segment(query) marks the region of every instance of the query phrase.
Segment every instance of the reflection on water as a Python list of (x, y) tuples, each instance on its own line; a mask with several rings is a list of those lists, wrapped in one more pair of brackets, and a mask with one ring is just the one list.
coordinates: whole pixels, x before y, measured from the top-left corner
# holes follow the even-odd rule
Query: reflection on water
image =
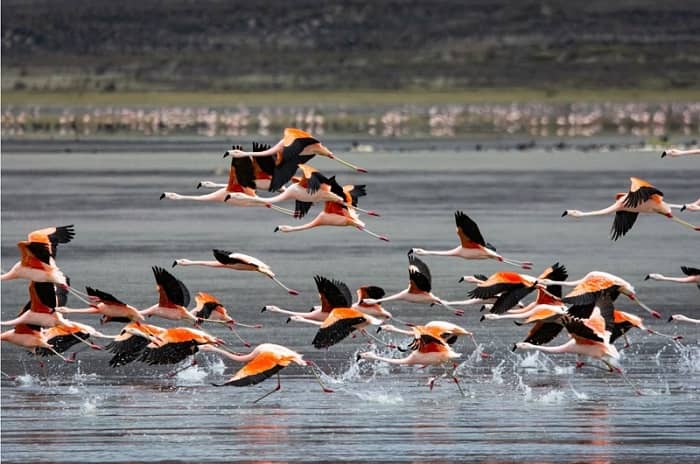
[[(357, 161), (371, 171), (362, 177), (319, 159), (317, 165), (346, 183), (367, 183), (369, 195), (360, 204), (382, 212), (383, 217), (368, 219), (372, 227), (390, 235), (392, 243), (374, 241), (353, 230), (319, 230), (281, 236), (271, 231), (283, 219), (270, 211), (159, 201), (161, 190), (195, 191), (197, 176), (219, 178), (220, 153), (172, 153), (34, 154), (2, 155), (2, 256), (7, 264), (17, 259), (16, 243), (30, 230), (52, 224), (75, 223), (77, 238), (62, 249), (58, 261), (79, 288), (91, 284), (144, 308), (157, 298), (150, 269), (185, 254), (208, 258), (212, 248), (231, 248), (259, 256), (302, 295), (289, 297), (258, 276), (211, 269), (174, 269), (192, 292), (206, 291), (218, 296), (242, 321), (263, 323), (261, 331), (239, 329), (255, 343), (273, 341), (290, 346), (321, 366), (335, 394), (324, 394), (304, 369), (291, 367), (282, 370), (282, 389), (256, 405), (250, 402), (275, 386), (274, 379), (252, 388), (216, 388), (209, 385), (234, 372), (237, 366), (204, 353), (197, 367), (168, 379), (170, 368), (135, 364), (115, 369), (107, 367), (105, 353), (81, 349), (75, 366), (48, 361), (42, 370), (33, 358), (14, 347), (2, 346), (2, 372), (21, 377), (2, 380), (2, 462), (123, 462), (178, 460), (186, 462), (274, 461), (535, 462), (695, 462), (700, 452), (700, 376), (699, 328), (646, 320), (651, 328), (684, 336), (683, 345), (638, 332), (631, 332), (632, 347), (623, 351), (623, 367), (646, 394), (638, 398), (618, 376), (595, 369), (574, 369), (574, 357), (511, 352), (512, 343), (522, 338), (525, 331), (510, 323), (479, 322), (479, 308), (469, 308), (462, 319), (435, 308), (399, 303), (386, 306), (399, 318), (419, 322), (444, 318), (474, 331), (481, 350), (493, 355), (483, 359), (470, 343), (458, 342), (463, 361), (458, 370), (466, 396), (462, 399), (453, 383), (443, 380), (430, 392), (426, 379), (442, 372), (354, 361), (357, 352), (368, 348), (359, 336), (319, 353), (310, 346), (315, 328), (284, 323), (286, 319), (259, 311), (267, 303), (303, 311), (317, 302), (313, 274), (340, 278), (352, 288), (372, 282), (394, 292), (406, 286), (406, 251), (412, 247), (441, 248), (455, 244), (453, 210), (462, 209), (476, 217), (485, 236), (503, 252), (543, 267), (559, 260), (575, 278), (592, 269), (607, 270), (631, 281), (647, 303), (667, 314), (699, 311), (696, 287), (642, 281), (647, 272), (671, 272), (689, 261), (698, 238), (662, 218), (640, 217), (629, 236), (613, 244), (608, 238), (611, 217), (569, 222), (559, 217), (564, 208), (593, 209), (609, 203), (611, 193), (625, 188), (632, 173), (651, 179), (675, 203), (697, 191), (698, 166), (688, 159), (661, 161), (656, 153), (486, 153), (449, 151), (356, 154)], [(500, 264), (434, 257), (427, 259), (436, 293), (447, 299), (463, 299), (470, 286), (456, 283), (460, 275), (501, 271)], [(2, 319), (11, 318), (26, 300), (26, 283), (2, 282)], [(216, 326), (210, 332), (228, 340), (234, 349), (244, 350), (225, 328)], [(117, 333), (118, 325), (100, 327), (106, 333)], [(627, 301), (619, 309), (637, 311)], [(76, 319), (95, 323), (87, 315)]]

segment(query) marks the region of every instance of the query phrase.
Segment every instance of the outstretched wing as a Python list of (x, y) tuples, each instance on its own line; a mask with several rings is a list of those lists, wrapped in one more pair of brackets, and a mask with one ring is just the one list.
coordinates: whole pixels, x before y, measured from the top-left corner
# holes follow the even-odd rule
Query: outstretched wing
[(73, 225), (70, 225), (47, 228), (31, 232), (28, 236), (28, 242), (37, 242), (50, 244), (50, 248), (49, 250), (52, 257), (55, 257), (57, 245), (61, 243), (69, 243), (75, 236)]
[(408, 253), (409, 265), (409, 278), (412, 288), (414, 287), (422, 291), (427, 292), (431, 292), (431, 283), (432, 279), (430, 271), (427, 265), (422, 261), (416, 257), (413, 253)]
[(320, 295), (322, 311), (325, 312), (329, 312), (336, 308), (344, 307), (348, 307), (352, 304), (352, 299), (350, 291), (346, 284), (340, 281), (334, 279), (332, 280), (317, 274), (314, 278), (318, 291)]
[(611, 228), (611, 236), (612, 240), (616, 240), (625, 235), (632, 227), (636, 221), (639, 214), (635, 212), (621, 211), (616, 212), (612, 227)]
[(663, 193), (649, 183), (641, 179), (634, 177), (630, 177), (631, 185), (630, 189), (624, 202), (624, 206), (630, 208), (634, 208), (647, 201), (654, 195), (658, 195), (663, 197)]
[(690, 276), (700, 275), (700, 269), (691, 267), (683, 266), (681, 266), (681, 270), (685, 275)]
[(455, 220), (457, 228), (457, 233), (463, 247), (468, 248), (473, 248), (477, 245), (486, 247), (486, 243), (476, 223), (468, 216), (461, 211), (455, 211)]
[(127, 305), (112, 295), (108, 293), (102, 291), (88, 286), (86, 289), (88, 295), (94, 297), (98, 298), (102, 302), (107, 304), (116, 305), (123, 305), (123, 306)]
[(190, 300), (190, 294), (187, 288), (183, 282), (176, 278), (166, 270), (160, 267), (154, 266), (152, 269), (157, 283), (160, 295), (160, 302), (161, 306), (168, 306), (172, 304), (185, 307), (189, 306)]

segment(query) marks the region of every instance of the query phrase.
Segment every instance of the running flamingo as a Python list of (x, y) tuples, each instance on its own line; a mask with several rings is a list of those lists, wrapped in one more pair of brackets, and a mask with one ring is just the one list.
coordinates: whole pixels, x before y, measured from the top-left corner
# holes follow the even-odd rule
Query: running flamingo
[(157, 285), (157, 289), (159, 293), (159, 302), (148, 308), (140, 311), (141, 315), (146, 317), (157, 316), (170, 320), (178, 320), (187, 319), (197, 323), (197, 318), (188, 312), (187, 307), (190, 302), (190, 295), (189, 291), (182, 281), (178, 279), (161, 267), (155, 266), (152, 268)]
[(700, 289), (700, 269), (686, 266), (681, 266), (681, 270), (687, 277), (667, 277), (661, 274), (655, 273), (650, 274), (645, 277), (645, 281), (649, 279), (660, 281), (668, 281), (682, 283), (687, 283), (696, 284)]
[(320, 298), (321, 305), (315, 307), (309, 312), (304, 313), (287, 310), (274, 305), (268, 305), (262, 308), (262, 312), (268, 311), (296, 317), (300, 319), (310, 320), (324, 322), (332, 310), (339, 307), (348, 307), (351, 303), (351, 297), (349, 289), (345, 283), (334, 279), (330, 279), (316, 274), (314, 278)]
[(292, 363), (308, 367), (325, 393), (332, 393), (333, 391), (325, 386), (313, 368), (315, 365), (310, 361), (304, 360), (301, 354), (283, 346), (269, 343), (265, 343), (258, 346), (249, 353), (244, 355), (238, 355), (222, 350), (211, 345), (204, 345), (198, 348), (202, 351), (214, 352), (235, 361), (247, 363), (227, 381), (222, 384), (212, 384), (216, 386), (245, 386), (257, 384), (276, 374), (277, 378), (277, 385), (274, 389), (258, 398), (252, 402), (256, 403), (282, 388), (279, 371)]
[(526, 269), (532, 269), (532, 262), (507, 259), (496, 252), (495, 247), (485, 241), (476, 223), (468, 216), (461, 211), (455, 211), (455, 218), (457, 234), (460, 240), (460, 246), (450, 250), (438, 251), (425, 250), (421, 248), (413, 248), (413, 252), (417, 255), (426, 255), (453, 256), (465, 259), (492, 259)]
[(61, 313), (56, 311), (56, 294), (54, 284), (50, 282), (36, 282), (32, 281), (28, 286), (30, 301), (25, 305), (16, 318), (8, 321), (0, 322), (0, 325), (34, 325), (44, 327), (51, 327), (59, 325), (70, 325), (69, 321), (63, 317)]
[(663, 201), (663, 193), (647, 182), (635, 177), (631, 177), (631, 186), (628, 193), (617, 193), (615, 203), (608, 207), (597, 211), (584, 212), (577, 210), (565, 210), (562, 216), (584, 217), (589, 216), (604, 215), (615, 213), (615, 218), (611, 230), (611, 239), (616, 240), (625, 235), (633, 226), (639, 213), (655, 214), (661, 214), (686, 227), (700, 231), (700, 227), (691, 224), (674, 216), (669, 205)]
[(313, 346), (318, 349), (330, 347), (341, 341), (357, 330), (361, 331), (365, 335), (371, 338), (374, 338), (363, 329), (370, 325), (380, 325), (382, 320), (361, 312), (355, 309), (348, 307), (340, 307), (332, 310), (323, 322), (309, 319), (298, 318), (297, 316), (292, 316), (291, 320), (297, 320), (314, 324), (320, 326), (312, 342)]
[(4, 332), (0, 335), (0, 341), (7, 342), (27, 349), (34, 354), (41, 348), (45, 349), (56, 355), (66, 362), (73, 363), (75, 358), (67, 358), (55, 350), (53, 346), (49, 343), (39, 327), (25, 324), (19, 324), (11, 330)]
[(73, 225), (52, 227), (34, 231), (29, 234), (27, 240), (18, 242), (17, 245), (20, 250), (21, 258), (8, 272), (1, 275), (0, 280), (24, 279), (39, 282), (52, 282), (62, 286), (68, 287), (67, 277), (60, 271), (55, 262), (56, 249), (59, 244), (70, 242), (75, 235)]
[(275, 274), (268, 265), (256, 258), (248, 255), (217, 249), (212, 249), (215, 261), (195, 261), (187, 259), (178, 259), (173, 262), (173, 268), (177, 265), (184, 266), (201, 266), (219, 268), (225, 268), (243, 271), (253, 271), (258, 272), (268, 277), (291, 295), (299, 295), (298, 291), (289, 288), (276, 278)]
[(284, 131), (283, 139), (269, 149), (257, 152), (248, 152), (238, 149), (227, 151), (224, 156), (230, 155), (234, 157), (245, 157), (250, 156), (255, 157), (274, 156), (275, 167), (270, 186), (270, 191), (276, 191), (289, 181), (295, 173), (299, 164), (304, 164), (316, 155), (323, 156), (333, 159), (359, 172), (367, 171), (338, 158), (329, 150), (309, 133), (298, 129), (288, 128)]
[[(397, 365), (445, 366), (450, 363), (454, 363), (454, 360), (460, 358), (461, 354), (455, 352), (441, 337), (442, 333), (439, 327), (430, 328), (426, 327), (413, 327), (413, 331), (415, 339), (411, 346), (413, 351), (405, 358), (398, 359), (382, 357), (373, 352), (365, 352), (357, 354), (357, 359), (369, 359)], [(445, 367), (445, 372), (441, 377), (451, 376), (461, 393), (464, 397), (464, 393), (455, 374), (456, 364), (450, 373)], [(432, 376), (429, 380), (429, 386), (432, 391), (435, 382), (437, 378)]]
[(109, 361), (110, 367), (117, 367), (122, 366), (134, 361), (139, 358), (144, 350), (154, 339), (158, 340), (161, 333), (165, 331), (163, 328), (143, 323), (139, 321), (133, 321), (124, 326), (119, 334), (115, 337), (114, 341), (107, 345), (106, 349), (115, 355)]

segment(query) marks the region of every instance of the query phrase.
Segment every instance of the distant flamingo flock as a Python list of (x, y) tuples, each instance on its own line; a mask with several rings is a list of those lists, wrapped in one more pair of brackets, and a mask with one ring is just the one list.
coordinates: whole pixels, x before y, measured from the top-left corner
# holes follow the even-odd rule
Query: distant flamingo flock
[[(267, 303), (261, 311), (284, 315), (287, 321), (315, 325), (310, 344), (317, 349), (329, 349), (351, 335), (365, 337), (370, 343), (403, 352), (399, 357), (382, 356), (375, 351), (360, 351), (356, 359), (400, 365), (438, 366), (442, 373), (427, 378), (430, 389), (441, 379), (448, 378), (464, 394), (455, 370), (462, 355), (454, 349), (458, 337), (469, 337), (479, 350), (473, 333), (453, 323), (436, 319), (420, 325), (398, 319), (381, 305), (396, 300), (444, 308), (459, 317), (464, 314), (463, 306), (474, 305), (486, 310), (481, 321), (511, 320), (530, 327), (523, 341), (514, 343), (513, 350), (535, 350), (551, 353), (576, 353), (578, 368), (584, 365), (583, 357), (599, 360), (608, 371), (618, 373), (638, 394), (640, 390), (623, 371), (615, 341), (622, 338), (629, 345), (626, 333), (634, 328), (674, 341), (681, 338), (648, 329), (641, 317), (615, 308), (619, 294), (627, 297), (656, 319), (662, 315), (642, 302), (632, 284), (613, 274), (596, 270), (571, 281), (564, 265), (555, 263), (534, 276), (507, 269), (490, 275), (464, 275), (459, 281), (474, 285), (463, 301), (446, 301), (432, 293), (432, 279), (429, 267), (419, 256), (448, 256), (471, 260), (489, 259), (526, 270), (533, 269), (534, 263), (503, 256), (485, 239), (474, 219), (461, 210), (454, 213), (459, 246), (444, 250), (411, 249), (408, 253), (408, 287), (390, 295), (372, 282), (357, 289), (355, 302), (346, 283), (321, 275), (314, 276), (320, 302), (309, 312), (291, 310)], [(137, 361), (149, 364), (176, 364), (189, 359), (191, 363), (170, 374), (195, 365), (197, 351), (212, 352), (244, 366), (218, 386), (250, 386), (276, 376), (276, 388), (256, 399), (255, 403), (281, 388), (280, 370), (294, 363), (309, 370), (325, 393), (333, 391), (324, 384), (319, 366), (287, 347), (267, 342), (254, 347), (237, 330), (261, 328), (260, 322), (242, 323), (236, 320), (216, 297), (204, 291), (197, 292), (192, 310), (190, 291), (182, 281), (163, 267), (152, 267), (157, 290), (157, 303), (139, 310), (110, 293), (90, 286), (83, 292), (75, 288), (56, 263), (57, 247), (71, 242), (75, 236), (73, 224), (31, 231), (26, 240), (17, 242), (21, 259), (0, 279), (28, 281), (29, 300), (15, 319), (1, 322), (14, 328), (2, 333), (1, 340), (23, 347), (38, 356), (55, 356), (68, 363), (76, 360), (76, 352), (65, 354), (79, 344), (110, 352), (109, 366), (118, 367)], [(340, 158), (310, 134), (298, 129), (285, 129), (282, 139), (273, 145), (254, 144), (250, 152), (237, 145), (223, 155), (231, 160), (227, 183), (200, 181), (197, 187), (217, 189), (212, 193), (193, 196), (164, 191), (160, 199), (216, 202), (232, 206), (265, 208), (300, 220), (319, 202), (323, 208), (313, 220), (301, 226), (279, 225), (274, 232), (298, 232), (317, 227), (352, 227), (384, 242), (390, 238), (369, 230), (359, 214), (379, 218), (378, 212), (358, 208), (359, 199), (368, 195), (366, 185), (341, 185), (334, 176), (326, 176), (309, 164), (315, 156), (327, 157), (357, 172), (367, 171)], [(667, 204), (661, 191), (645, 180), (632, 176), (629, 191), (615, 194), (615, 203), (598, 211), (565, 210), (563, 216), (580, 217), (614, 214), (611, 236), (614, 241), (627, 235), (640, 214), (659, 214), (693, 231), (700, 228), (675, 216), (671, 210), (700, 211), (699, 200), (692, 203)], [(172, 267), (200, 266), (232, 271), (250, 271), (262, 274), (291, 295), (299, 293), (284, 284), (265, 262), (241, 252), (214, 248), (212, 260), (173, 258)], [(204, 324), (225, 324), (249, 352), (234, 352), (229, 343), (202, 330)], [(681, 265), (682, 277), (671, 277), (651, 272), (645, 279), (700, 285), (700, 269)], [(123, 324), (116, 334), (108, 335), (88, 325), (69, 320), (71, 314), (97, 314), (101, 324)], [(404, 347), (380, 338), (381, 331), (407, 336)], [(191, 325), (166, 328), (146, 323), (152, 317)], [(661, 155), (671, 157), (700, 154), (699, 150), (682, 151), (669, 149)], [(698, 324), (700, 320), (676, 313), (668, 320)], [(87, 305), (83, 308), (66, 307), (69, 293)], [(561, 345), (549, 345), (564, 330), (569, 339)], [(276, 205), (294, 201), (293, 210)], [(109, 340), (105, 346), (96, 343), (98, 339)], [(267, 189), (273, 196), (257, 195)], [(566, 294), (562, 287), (572, 287)]]

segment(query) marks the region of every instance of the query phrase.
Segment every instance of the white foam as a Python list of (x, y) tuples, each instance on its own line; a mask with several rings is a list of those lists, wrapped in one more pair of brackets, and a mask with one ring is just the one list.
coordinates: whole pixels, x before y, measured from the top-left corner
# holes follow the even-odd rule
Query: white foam
[(567, 400), (567, 396), (565, 392), (557, 389), (555, 389), (548, 392), (536, 399), (537, 402), (544, 404), (559, 404), (563, 403)]
[(83, 416), (96, 416), (98, 408), (97, 402), (98, 404), (99, 397), (95, 396), (93, 397), (89, 397), (84, 400), (80, 407), (80, 411)]
[(495, 366), (492, 370), (492, 383), (499, 385), (501, 385), (505, 382), (502, 375), (503, 371), (503, 367), (506, 361), (502, 360), (501, 361), (497, 366)]
[(400, 404), (404, 402), (403, 398), (400, 394), (394, 393), (390, 393), (379, 391), (352, 391), (351, 393), (355, 396), (364, 401), (381, 404), (392, 405)]
[(206, 370), (197, 366), (192, 367), (188, 368), (181, 371), (176, 374), (176, 385), (181, 386), (188, 386), (203, 385), (208, 375)]
[(20, 385), (25, 386), (30, 386), (34, 385), (37, 381), (38, 379), (29, 374), (24, 374), (16, 377), (16, 380)]

